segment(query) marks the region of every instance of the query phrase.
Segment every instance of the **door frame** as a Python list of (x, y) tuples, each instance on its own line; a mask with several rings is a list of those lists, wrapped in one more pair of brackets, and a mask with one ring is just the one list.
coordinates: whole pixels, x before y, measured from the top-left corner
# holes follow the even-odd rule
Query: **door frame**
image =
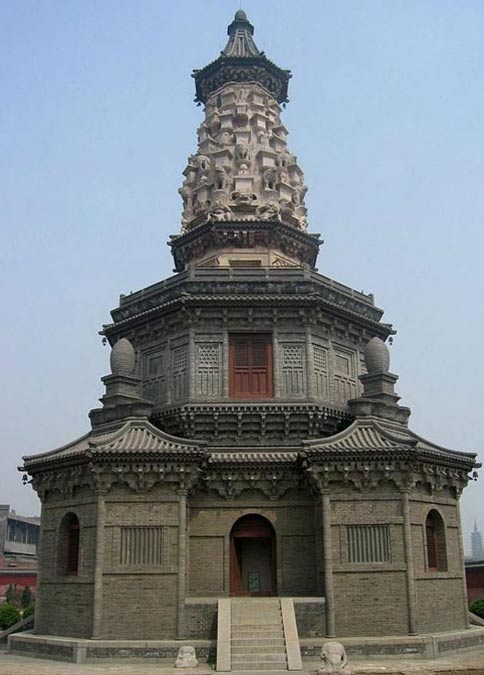
[[(276, 534), (274, 528), (268, 519), (259, 514), (246, 514), (238, 519), (232, 527), (230, 534), (229, 554), (230, 558), (229, 592), (230, 596), (273, 596), (277, 595), (277, 568), (276, 545)], [(237, 540), (246, 540), (253, 539), (270, 540), (271, 544), (271, 588), (270, 592), (251, 592), (243, 590), (242, 585), (242, 577), (241, 562), (237, 545)]]

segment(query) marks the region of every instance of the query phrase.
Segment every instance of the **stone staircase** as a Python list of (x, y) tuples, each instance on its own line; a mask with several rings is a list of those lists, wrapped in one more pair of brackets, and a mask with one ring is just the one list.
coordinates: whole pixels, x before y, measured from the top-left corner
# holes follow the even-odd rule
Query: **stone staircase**
[(288, 598), (233, 598), (219, 601), (219, 631), (217, 649), (217, 671), (282, 671), (302, 669), (292, 600)]
[(287, 670), (287, 659), (280, 603), (279, 598), (240, 598), (232, 599), (231, 624), (231, 660), (232, 670)]

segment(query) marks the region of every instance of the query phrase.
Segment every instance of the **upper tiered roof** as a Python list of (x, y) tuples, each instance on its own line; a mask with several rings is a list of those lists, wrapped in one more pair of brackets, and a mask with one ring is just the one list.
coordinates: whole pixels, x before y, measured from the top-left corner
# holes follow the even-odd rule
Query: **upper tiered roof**
[(281, 69), (266, 57), (264, 53), (257, 48), (253, 38), (254, 28), (243, 10), (238, 10), (232, 22), (228, 27), (229, 39), (226, 46), (218, 58), (200, 70), (194, 70), (193, 74), (196, 84), (196, 101), (205, 103), (212, 93), (228, 82), (258, 82), (280, 103), (288, 102), (287, 96), (288, 82), (291, 76), (290, 70)]

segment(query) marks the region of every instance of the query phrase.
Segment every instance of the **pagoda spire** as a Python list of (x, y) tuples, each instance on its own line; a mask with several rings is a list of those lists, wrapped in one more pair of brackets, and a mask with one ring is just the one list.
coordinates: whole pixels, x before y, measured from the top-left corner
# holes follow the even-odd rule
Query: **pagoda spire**
[(240, 8), (235, 14), (234, 20), (229, 25), (227, 31), (229, 39), (224, 49), (216, 59), (203, 68), (194, 70), (193, 75), (196, 85), (196, 94), (195, 101), (205, 104), (212, 94), (225, 84), (237, 82), (241, 83), (256, 82), (262, 86), (279, 103), (287, 103), (288, 82), (291, 77), (290, 71), (280, 68), (266, 57), (263, 51), (258, 50), (253, 38), (254, 27), (249, 21), (245, 12)]
[(254, 27), (247, 18), (246, 13), (240, 8), (236, 13), (233, 21), (228, 27), (227, 31), (229, 39), (225, 48), (222, 52), (223, 55), (229, 57), (257, 57), (263, 55), (257, 47), (253, 39)]
[(241, 8), (228, 27), (229, 40), (218, 58), (203, 69), (193, 72), (196, 83), (196, 100), (204, 103), (204, 118), (198, 129), (198, 145), (195, 153), (188, 158), (183, 184), (179, 191), (183, 201), (181, 233), (170, 240), (177, 271), (185, 270), (187, 265), (220, 266), (240, 265), (294, 267), (307, 265), (314, 267), (320, 243), (319, 236), (307, 234), (308, 221), (305, 200), (307, 188), (296, 156), (290, 152), (287, 141), (288, 132), (281, 119), (281, 104), (287, 100), (287, 88), (290, 72), (275, 65), (257, 47), (253, 39), (254, 28)]

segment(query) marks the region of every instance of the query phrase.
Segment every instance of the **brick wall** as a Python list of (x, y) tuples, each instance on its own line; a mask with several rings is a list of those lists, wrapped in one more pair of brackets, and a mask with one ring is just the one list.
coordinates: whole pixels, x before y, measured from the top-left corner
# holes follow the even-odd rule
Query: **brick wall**
[[(462, 629), (466, 627), (466, 603), (463, 593), (464, 581), (463, 583), (464, 572), (460, 544), (461, 531), (457, 516), (455, 500), (444, 497), (431, 497), (423, 495), (411, 502), (412, 535), (414, 554), (419, 632), (444, 631), (450, 629)], [(425, 522), (427, 515), (431, 509), (437, 510), (443, 519), (445, 532), (446, 569), (442, 571), (428, 570), (425, 542)]]
[[(69, 500), (52, 497), (44, 504), (42, 542), (39, 564), (41, 570), (40, 583), (38, 587), (39, 607), (35, 631), (41, 634), (82, 637), (90, 637), (92, 630), (95, 544), (96, 530), (96, 504), (94, 495), (81, 491), (76, 497)], [(66, 578), (59, 562), (64, 544), (59, 531), (62, 520), (67, 513), (73, 513), (79, 518), (80, 527), (79, 575)]]
[[(104, 541), (102, 637), (108, 639), (167, 639), (175, 637), (177, 593), (178, 499), (176, 494), (168, 489), (158, 486), (146, 493), (137, 493), (118, 487), (111, 491), (106, 499)], [(147, 529), (158, 533), (154, 541), (160, 549), (155, 554), (148, 546), (146, 559), (142, 555), (128, 560), (121, 555), (122, 532), (126, 527), (135, 538)], [(143, 552), (139, 541), (137, 545), (138, 554)]]
[(259, 494), (243, 495), (235, 501), (228, 501), (213, 495), (196, 496), (190, 504), (189, 531), (190, 542), (189, 565), (189, 594), (195, 597), (212, 596), (223, 597), (229, 594), (230, 531), (240, 517), (249, 514), (258, 514), (268, 519), (274, 528), (276, 537), (277, 583), (278, 594), (288, 596), (314, 595), (317, 591), (318, 553), (316, 549), (315, 526), (315, 511), (312, 495), (295, 492), (292, 496), (276, 501), (271, 500)]

